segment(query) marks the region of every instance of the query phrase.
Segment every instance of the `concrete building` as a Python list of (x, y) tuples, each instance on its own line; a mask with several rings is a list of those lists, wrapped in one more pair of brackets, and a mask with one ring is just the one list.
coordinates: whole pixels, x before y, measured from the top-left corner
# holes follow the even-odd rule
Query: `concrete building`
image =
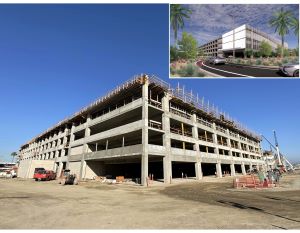
[(166, 183), (170, 183), (172, 179), (184, 176), (200, 179), (207, 175), (216, 175), (220, 178), (225, 171), (232, 174), (243, 173), (252, 166), (264, 165), (260, 144), (261, 138), (224, 114), (217, 111), (215, 107), (211, 107), (202, 100), (178, 87), (174, 89), (167, 83), (154, 76), (138, 75), (83, 109), (52, 127), (22, 146), (19, 151), (20, 167), (26, 166), (26, 160), (34, 160), (38, 161), (49, 160), (53, 161), (53, 169), (60, 173), (62, 169), (68, 168), (82, 179), (91, 179), (96, 176), (122, 176), (141, 179), (141, 184), (145, 185), (149, 174), (153, 174), (155, 179), (160, 179)]
[[(225, 57), (232, 56), (234, 51), (236, 57), (244, 57), (245, 51), (247, 49), (252, 49), (254, 52), (259, 50), (261, 42), (265, 41), (269, 43), (274, 51), (276, 50), (277, 46), (281, 46), (281, 41), (276, 39), (261, 31), (250, 26), (245, 24), (230, 31), (225, 33), (219, 38), (211, 41), (205, 44), (200, 47), (204, 52), (205, 56), (217, 56), (217, 55)], [(284, 47), (288, 48), (288, 44), (284, 42)]]
[(203, 51), (204, 55), (205, 56), (210, 57), (214, 56), (213, 57), (221, 55), (222, 57), (222, 51), (221, 53), (222, 45), (222, 39), (220, 36), (220, 38), (210, 41), (207, 43), (201, 46), (200, 49)]

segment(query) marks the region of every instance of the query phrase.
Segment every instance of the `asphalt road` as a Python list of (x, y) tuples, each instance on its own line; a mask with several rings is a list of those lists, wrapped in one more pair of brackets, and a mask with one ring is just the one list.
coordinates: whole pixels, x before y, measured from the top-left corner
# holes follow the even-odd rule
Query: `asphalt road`
[(262, 68), (246, 66), (241, 65), (225, 64), (214, 65), (207, 62), (206, 62), (200, 66), (202, 69), (221, 76), (228, 77), (248, 77), (252, 78), (259, 77), (284, 77), (284, 75), (280, 73), (278, 69), (276, 68)]

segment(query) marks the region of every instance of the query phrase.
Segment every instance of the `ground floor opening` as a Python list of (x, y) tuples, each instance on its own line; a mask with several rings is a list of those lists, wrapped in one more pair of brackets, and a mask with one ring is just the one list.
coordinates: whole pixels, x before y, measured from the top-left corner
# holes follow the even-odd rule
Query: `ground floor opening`
[(194, 177), (196, 176), (195, 171), (195, 163), (191, 162), (172, 162), (172, 178), (185, 178)]
[(238, 173), (242, 173), (242, 165), (240, 164), (236, 164), (234, 165), (235, 169), (235, 172)]
[[(114, 158), (98, 160), (86, 160), (86, 169), (84, 177), (88, 179), (92, 179), (97, 176), (102, 176), (108, 179), (116, 179), (117, 176), (122, 176), (126, 179), (130, 179), (135, 182), (140, 183), (141, 179), (142, 167), (141, 156), (136, 156), (132, 157), (125, 158), (127, 157)], [(164, 176), (163, 171), (163, 156), (154, 156), (148, 155), (148, 174), (150, 179), (157, 180), (163, 180)]]
[(247, 173), (250, 172), (250, 165), (245, 165), (245, 170)]
[(231, 173), (231, 171), (230, 164), (221, 164), (222, 175), (230, 175)]
[(149, 161), (148, 166), (148, 168), (149, 178), (155, 180), (161, 180), (159, 181), (163, 180), (164, 176), (163, 169), (163, 162), (162, 160), (160, 161)]
[(209, 176), (216, 175), (216, 164), (214, 163), (201, 163), (202, 172), (203, 176)]
[[(235, 52), (235, 58), (244, 58), (244, 51), (245, 53), (244, 49), (236, 49)], [(233, 57), (233, 50), (229, 50), (227, 51), (223, 51), (223, 56), (227, 58), (229, 57)]]

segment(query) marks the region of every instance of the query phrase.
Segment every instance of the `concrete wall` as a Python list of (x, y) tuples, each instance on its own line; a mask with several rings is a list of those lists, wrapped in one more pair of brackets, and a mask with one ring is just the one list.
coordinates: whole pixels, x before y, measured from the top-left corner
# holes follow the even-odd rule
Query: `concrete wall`
[(85, 170), (83, 176), (83, 178), (88, 179), (92, 179), (96, 176), (101, 176), (105, 175), (105, 167), (103, 163), (104, 162), (96, 161), (87, 161), (87, 166), (86, 164)]
[(83, 150), (83, 146), (79, 146), (71, 148), (70, 155), (73, 155), (82, 154)]
[(69, 165), (70, 173), (72, 174), (76, 174), (78, 178), (80, 176), (81, 162), (82, 161), (78, 161), (76, 162), (70, 162)]
[(23, 178), (33, 178), (35, 168), (42, 167), (46, 169), (47, 170), (53, 170), (54, 168), (54, 164), (55, 164), (53, 160), (21, 160), (20, 163), (18, 171), (18, 177)]

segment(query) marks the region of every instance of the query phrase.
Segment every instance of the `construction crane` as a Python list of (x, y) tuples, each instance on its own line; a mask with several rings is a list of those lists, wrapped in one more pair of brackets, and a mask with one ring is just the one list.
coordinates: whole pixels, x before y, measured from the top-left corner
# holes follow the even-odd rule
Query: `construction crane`
[(277, 131), (273, 130), (275, 142), (276, 149), (278, 161), (279, 166), (280, 165), (282, 165), (281, 157), (279, 149), (278, 140), (277, 139), (276, 132)]
[(294, 170), (294, 169), (293, 165), (289, 162), (285, 156), (280, 152), (279, 147), (279, 146), (275, 130), (272, 132), (274, 133), (275, 145), (275, 146), (265, 137), (262, 135), (261, 136), (269, 143), (270, 147), (274, 149), (277, 152), (276, 157), (277, 161), (278, 159), (278, 165), (283, 165), (283, 162), (287, 163), (289, 167), (293, 170)]

